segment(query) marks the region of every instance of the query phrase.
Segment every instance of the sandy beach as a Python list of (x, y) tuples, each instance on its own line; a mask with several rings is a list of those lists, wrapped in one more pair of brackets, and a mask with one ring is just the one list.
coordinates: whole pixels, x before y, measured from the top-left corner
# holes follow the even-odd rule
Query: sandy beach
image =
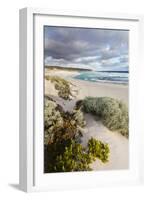
[[(80, 73), (77, 71), (73, 71), (55, 70), (47, 70), (46, 68), (45, 73), (45, 75), (48, 76), (58, 76), (68, 80), (75, 85), (78, 90), (78, 94), (76, 98), (78, 99), (82, 99), (88, 96), (97, 97), (102, 97), (106, 96), (114, 98), (121, 100), (128, 105), (128, 85), (120, 84), (105, 83), (99, 82), (93, 82), (81, 80), (74, 79), (72, 78)], [(48, 95), (53, 95), (57, 96), (57, 91), (54, 90), (54, 86), (53, 85), (48, 82), (50, 81), (45, 80), (45, 94)]]
[[(77, 100), (82, 99), (88, 96), (95, 97), (110, 97), (121, 100), (128, 106), (128, 85), (97, 82), (93, 82), (87, 81), (74, 79), (73, 77), (80, 72), (76, 71), (52, 70), (45, 69), (45, 76), (59, 76), (73, 83), (78, 91), (76, 98), (70, 101), (66, 101), (57, 96), (58, 94), (53, 85), (49, 80), (45, 80), (45, 95), (50, 96), (54, 98), (58, 104), (62, 105), (64, 109), (69, 111), (73, 109)], [(96, 120), (93, 116), (89, 114), (85, 114), (85, 118), (87, 123), (82, 139), (83, 145), (86, 145), (88, 140), (93, 137), (104, 142), (109, 144), (110, 148), (110, 155), (109, 162), (104, 164), (97, 160), (93, 163), (92, 163), (91, 167), (95, 170), (104, 170), (127, 169), (129, 165), (129, 140), (117, 132), (113, 132), (107, 129), (101, 122)]]

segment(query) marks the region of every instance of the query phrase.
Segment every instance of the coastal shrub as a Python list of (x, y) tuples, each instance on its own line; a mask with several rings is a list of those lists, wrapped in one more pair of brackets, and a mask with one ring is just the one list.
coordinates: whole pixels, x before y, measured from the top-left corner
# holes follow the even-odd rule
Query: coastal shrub
[(62, 107), (55, 102), (52, 98), (45, 96), (44, 107), (44, 173), (55, 172), (62, 172), (83, 171), (87, 171), (92, 170), (89, 165), (97, 158), (104, 162), (108, 161), (109, 152), (109, 148), (107, 144), (102, 143), (102, 142), (92, 138), (88, 141), (87, 147), (83, 147), (77, 139), (82, 136), (83, 130), (86, 124), (83, 113), (81, 110), (81, 105), (83, 105), (82, 100), (79, 105), (74, 108), (71, 112), (65, 112)]
[(99, 159), (104, 163), (108, 161), (109, 154), (110, 150), (109, 149), (109, 145), (107, 144), (105, 144), (102, 142), (93, 138), (91, 138), (88, 142), (88, 153), (92, 155), (94, 159), (97, 158)]
[(83, 115), (81, 111), (75, 111), (71, 112), (63, 112), (62, 115), (62, 119), (63, 121), (62, 126), (58, 127), (53, 130), (54, 138), (53, 142), (63, 141), (61, 140), (75, 139), (82, 135), (82, 131), (84, 126), (85, 126), (85, 121)]
[(72, 139), (64, 141), (65, 142), (56, 143), (48, 145), (47, 152), (48, 158), (47, 156), (48, 161), (45, 166), (45, 172), (65, 172), (82, 171), (86, 171), (93, 170), (90, 168), (90, 164), (98, 158), (99, 159), (104, 163), (108, 161), (109, 152), (109, 148), (108, 145), (96, 140), (92, 138), (91, 138), (88, 143), (88, 147), (83, 147), (83, 146)]
[(75, 87), (72, 83), (60, 77), (56, 76), (46, 76), (46, 78), (45, 76), (46, 80), (50, 80), (52, 84), (53, 82), (55, 86), (55, 88), (58, 92), (58, 96), (66, 100), (70, 100), (76, 96), (74, 95), (78, 92), (72, 88)]
[(70, 139), (78, 137), (82, 135), (82, 130), (86, 123), (84, 117), (84, 116), (81, 110), (74, 110), (70, 112), (65, 112), (62, 108), (62, 107), (57, 104), (50, 98), (45, 97), (44, 114), (44, 143), (46, 144), (56, 142), (65, 139)]
[(59, 106), (53, 101), (47, 98), (45, 98), (44, 105), (44, 143), (47, 144), (50, 142), (53, 142), (54, 133), (54, 129), (55, 130), (63, 126), (63, 119), (60, 112)]
[(90, 166), (89, 165), (93, 160), (93, 158), (81, 144), (76, 142), (74, 139), (70, 139), (68, 140), (64, 140), (56, 143), (48, 144), (45, 149), (45, 164), (44, 162), (45, 171), (46, 173), (53, 172), (63, 172), (82, 171), (86, 171), (91, 170)]
[(77, 143), (73, 140), (71, 140), (69, 145), (65, 147), (65, 149), (64, 153), (57, 156), (56, 159), (55, 165), (53, 166), (55, 171), (60, 172), (65, 172), (80, 171), (84, 171), (91, 170), (91, 167), (90, 169), (89, 165), (92, 161), (92, 157), (90, 157), (86, 150), (82, 145)]
[(102, 120), (103, 124), (111, 130), (113, 131), (116, 130), (120, 132), (123, 135), (127, 137), (128, 137), (128, 119), (129, 121), (128, 114), (128, 109), (126, 105), (120, 101), (109, 97), (88, 97), (84, 99), (82, 103), (83, 105), (83, 110), (88, 113), (91, 113), (97, 116)]
[(74, 109), (79, 110), (79, 109), (82, 110), (83, 106), (83, 100), (80, 100), (76, 101), (76, 103)]
[(80, 127), (84, 127), (86, 125), (86, 121), (85, 121), (83, 113), (80, 109), (78, 110), (74, 109), (71, 114), (73, 115), (74, 123), (75, 123)]

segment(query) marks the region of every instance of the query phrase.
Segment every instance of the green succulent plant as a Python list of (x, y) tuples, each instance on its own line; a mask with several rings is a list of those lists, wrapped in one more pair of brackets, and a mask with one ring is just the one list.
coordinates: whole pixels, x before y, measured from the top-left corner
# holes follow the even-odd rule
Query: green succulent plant
[(88, 147), (83, 147), (83, 146), (72, 139), (68, 140), (65, 140), (59, 143), (49, 144), (46, 150), (46, 155), (48, 160), (45, 165), (45, 172), (64, 172), (83, 171), (89, 171), (93, 169), (89, 165), (98, 158), (99, 159), (104, 163), (108, 161), (109, 153), (109, 148), (108, 144), (105, 144), (100, 141), (96, 140), (93, 138), (91, 138), (88, 143)]
[(88, 142), (88, 153), (92, 155), (94, 159), (97, 158), (99, 159), (104, 163), (108, 161), (109, 154), (110, 152), (109, 145), (102, 142), (93, 138), (91, 138)]

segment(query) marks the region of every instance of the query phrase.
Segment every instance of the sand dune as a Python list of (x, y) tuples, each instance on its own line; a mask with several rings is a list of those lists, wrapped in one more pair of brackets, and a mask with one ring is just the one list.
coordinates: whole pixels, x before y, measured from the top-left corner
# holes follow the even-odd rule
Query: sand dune
[[(78, 94), (76, 98), (70, 101), (66, 101), (58, 97), (58, 94), (54, 87), (54, 85), (49, 81), (45, 80), (45, 95), (51, 96), (54, 100), (64, 108), (64, 110), (68, 111), (72, 110), (77, 100), (85, 98), (86, 96), (99, 97), (106, 96), (122, 100), (122, 101), (128, 105), (128, 85), (104, 83), (84, 81), (80, 80), (73, 79), (73, 76), (79, 72), (66, 71), (58, 70), (49, 71), (45, 70), (45, 75), (56, 75), (64, 78), (69, 80), (71, 82), (76, 86), (78, 90)], [(108, 143), (110, 147), (110, 155), (109, 162), (104, 164), (101, 161), (97, 160), (90, 166), (95, 170), (106, 170), (123, 169), (127, 169), (129, 165), (129, 142), (127, 138), (116, 132), (113, 132), (107, 129), (100, 121), (96, 121), (96, 120), (92, 115), (88, 114), (85, 115), (85, 116), (87, 124), (83, 136), (82, 141), (83, 145), (86, 145), (89, 138), (93, 137), (103, 141), (104, 142)]]

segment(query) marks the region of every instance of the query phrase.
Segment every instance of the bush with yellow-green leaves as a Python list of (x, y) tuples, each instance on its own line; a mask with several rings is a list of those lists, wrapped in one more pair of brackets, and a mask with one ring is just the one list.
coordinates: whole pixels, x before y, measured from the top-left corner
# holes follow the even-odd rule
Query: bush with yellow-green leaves
[(90, 166), (91, 163), (97, 159), (99, 159), (104, 163), (108, 161), (109, 153), (109, 148), (108, 144), (105, 144), (93, 138), (91, 138), (88, 143), (88, 147), (83, 147), (82, 145), (78, 143), (74, 140), (73, 139), (67, 140), (62, 141), (61, 143), (48, 145), (47, 149), (46, 150), (46, 154), (48, 161), (45, 166), (45, 171), (46, 173), (53, 172), (64, 172), (83, 171), (88, 171), (92, 170)]

